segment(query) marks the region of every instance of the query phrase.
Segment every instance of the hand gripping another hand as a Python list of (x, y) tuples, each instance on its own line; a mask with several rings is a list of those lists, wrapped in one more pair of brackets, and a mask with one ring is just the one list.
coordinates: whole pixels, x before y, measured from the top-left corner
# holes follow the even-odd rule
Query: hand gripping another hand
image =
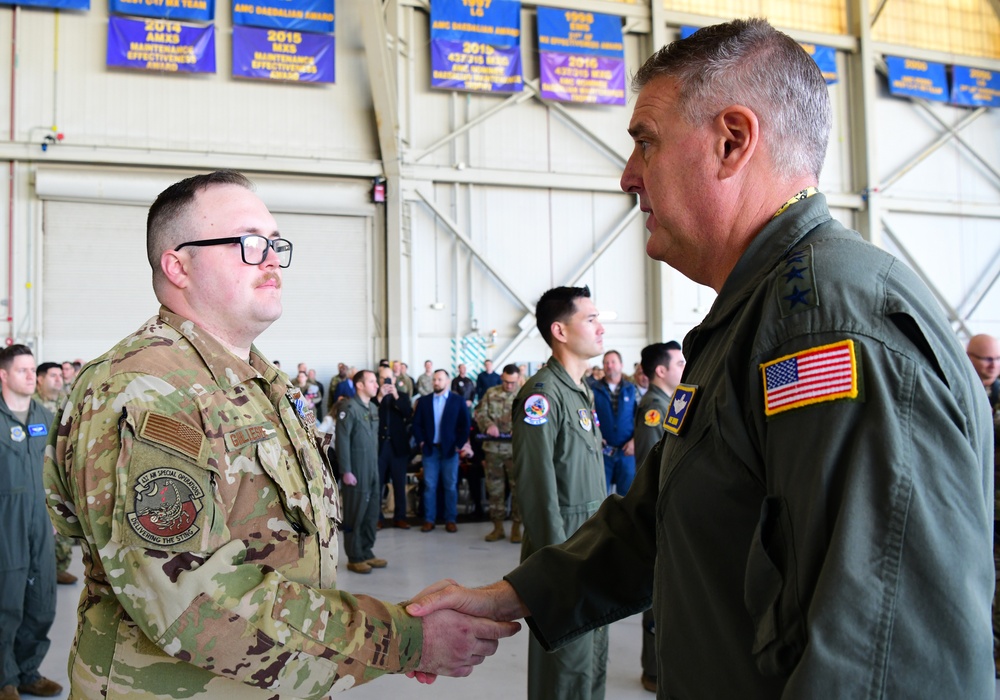
[(469, 675), (474, 667), (496, 652), (500, 639), (511, 636), (520, 630), (521, 625), (513, 620), (524, 616), (528, 612), (512, 587), (503, 581), (478, 589), (464, 588), (449, 578), (431, 585), (420, 592), (405, 609), (412, 615), (423, 618), (423, 652), (418, 670), (407, 675), (423, 683), (433, 683), (438, 675), (461, 677)]

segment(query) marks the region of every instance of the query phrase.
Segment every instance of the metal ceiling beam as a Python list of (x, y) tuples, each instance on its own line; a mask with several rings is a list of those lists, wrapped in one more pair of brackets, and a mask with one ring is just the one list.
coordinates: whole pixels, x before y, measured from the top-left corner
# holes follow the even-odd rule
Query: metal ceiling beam
[[(595, 264), (627, 228), (640, 212), (638, 201), (633, 207), (605, 237), (597, 248), (584, 260), (573, 271), (562, 284), (566, 286), (576, 286), (585, 273)], [(531, 334), (535, 328), (534, 321), (534, 305), (526, 307), (530, 310), (518, 323), (520, 331), (502, 351), (496, 357), (495, 364), (500, 367), (509, 357)]]
[(613, 193), (621, 193), (619, 175), (607, 175), (560, 173), (546, 171), (504, 170), (425, 165), (409, 165), (403, 164), (404, 176), (411, 179), (446, 183), (525, 188), (558, 189), (562, 190)]
[(911, 254), (900, 238), (896, 235), (884, 218), (881, 223), (886, 236), (892, 241), (908, 264), (925, 284), (947, 313), (950, 321), (958, 326), (969, 338), (972, 334), (965, 321), (956, 309), (952, 306)]
[(464, 244), (472, 254), (499, 283), (527, 310), (533, 309), (533, 305), (520, 294), (512, 283), (489, 262), (485, 255), (464, 231), (444, 212), (439, 208), (433, 200), (418, 189), (415, 191), (420, 201), (438, 217), (453, 234), (456, 238)]
[(522, 91), (514, 94), (478, 116), (444, 136), (422, 150), (407, 153), (407, 162), (416, 163), (433, 152), (453, 141), (458, 137), (504, 110), (517, 104), (527, 101), (533, 97), (533, 92)]
[[(981, 154), (962, 138), (961, 134), (955, 133), (954, 137), (957, 143), (964, 147), (967, 153), (973, 157), (987, 172), (993, 176), (996, 185), (1000, 188), (1000, 172), (989, 163), (985, 159)], [(922, 102), (915, 102), (917, 106), (941, 126), (946, 129), (950, 128), (928, 105)], [(982, 114), (987, 112), (985, 107), (980, 107), (974, 113)]]
[(554, 111), (565, 119), (572, 128), (611, 159), (618, 166), (624, 168), (626, 160), (616, 149), (601, 137), (590, 130), (574, 117), (571, 112), (557, 102), (546, 103), (542, 99), (538, 81), (530, 81), (524, 84), (543, 105)]
[(395, 0), (367, 0), (368, 7), (362, 14), (363, 37), (377, 131), (385, 176), (385, 202), (383, 211), (385, 231), (385, 282), (386, 286), (385, 309), (386, 326), (384, 330), (387, 354), (392, 357), (409, 357), (409, 334), (403, 331), (410, 326), (410, 312), (402, 286), (404, 278), (403, 262), (402, 193), (400, 126), (395, 69), (396, 56), (389, 49), (390, 36), (386, 23), (387, 12), (394, 21), (399, 13)]
[(613, 146), (585, 126), (568, 110), (559, 103), (549, 103), (542, 100), (538, 79), (524, 82), (525, 90), (510, 96), (498, 104), (457, 128), (421, 150), (408, 153), (405, 160), (410, 163), (416, 163), (494, 116), (500, 112), (534, 98), (563, 118), (573, 130), (610, 158), (618, 167), (624, 167), (625, 159)]
[(879, 185), (880, 192), (884, 193), (916, 166), (951, 140), (958, 137), (958, 132), (987, 112), (985, 108), (981, 107), (967, 114), (953, 127), (946, 126), (946, 131), (942, 133), (930, 144), (900, 167), (892, 174), (881, 181)]

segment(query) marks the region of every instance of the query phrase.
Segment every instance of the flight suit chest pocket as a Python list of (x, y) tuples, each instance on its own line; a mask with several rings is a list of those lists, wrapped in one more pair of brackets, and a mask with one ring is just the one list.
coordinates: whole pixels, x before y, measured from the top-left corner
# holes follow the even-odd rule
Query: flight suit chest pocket
[(118, 524), (118, 538), (125, 544), (177, 552), (197, 552), (210, 551), (225, 541), (225, 519), (218, 518), (215, 497), (215, 474), (208, 463), (208, 441), (203, 432), (170, 416), (152, 412), (130, 414), (125, 410), (121, 423), (122, 446), (119, 467), (125, 478), (124, 487), (119, 493), (117, 510), (123, 515)]

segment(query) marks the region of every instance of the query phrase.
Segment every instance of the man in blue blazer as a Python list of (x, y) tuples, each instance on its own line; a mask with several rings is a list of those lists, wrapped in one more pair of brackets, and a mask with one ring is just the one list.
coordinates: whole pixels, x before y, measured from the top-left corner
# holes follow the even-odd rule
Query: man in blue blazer
[(417, 403), (412, 424), (414, 438), (421, 448), (424, 477), (424, 522), (421, 532), (429, 532), (435, 528), (438, 479), (442, 482), (444, 490), (444, 516), (447, 532), (457, 532), (457, 490), (459, 453), (468, 448), (470, 425), (469, 413), (462, 397), (449, 391), (449, 372), (439, 369), (434, 372), (433, 380), (434, 394), (422, 397)]

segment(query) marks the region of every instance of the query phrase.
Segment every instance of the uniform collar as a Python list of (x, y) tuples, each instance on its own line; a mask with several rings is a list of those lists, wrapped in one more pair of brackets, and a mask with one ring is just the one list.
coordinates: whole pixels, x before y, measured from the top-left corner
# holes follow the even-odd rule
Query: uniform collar
[[(41, 406), (33, 397), (29, 403), (27, 418), (27, 422), (31, 423), (33, 418)], [(12, 420), (19, 422), (9, 407), (1, 394), (0, 395), (0, 412), (6, 415)]]
[(810, 231), (832, 218), (827, 207), (825, 196), (821, 193), (816, 194), (790, 204), (780, 215), (770, 220), (753, 239), (726, 280), (715, 303), (702, 324), (710, 323), (714, 318), (726, 318), (733, 308), (741, 305), (771, 271), (781, 258), (788, 254)]
[(661, 397), (665, 401), (670, 401), (671, 396), (662, 389), (650, 381), (648, 389), (647, 394), (652, 394)]
[(251, 345), (249, 362), (236, 356), (224, 346), (213, 336), (192, 321), (161, 306), (159, 312), (159, 317), (161, 321), (175, 330), (189, 342), (192, 348), (200, 357), (212, 376), (216, 384), (221, 387), (231, 387), (259, 377), (277, 389), (283, 394), (291, 383), (288, 377), (259, 352), (255, 345)]
[(570, 389), (585, 395), (589, 396), (588, 386), (587, 382), (581, 379), (581, 383), (577, 384), (570, 376), (565, 368), (554, 356), (550, 356), (546, 365), (551, 371), (554, 377)]

